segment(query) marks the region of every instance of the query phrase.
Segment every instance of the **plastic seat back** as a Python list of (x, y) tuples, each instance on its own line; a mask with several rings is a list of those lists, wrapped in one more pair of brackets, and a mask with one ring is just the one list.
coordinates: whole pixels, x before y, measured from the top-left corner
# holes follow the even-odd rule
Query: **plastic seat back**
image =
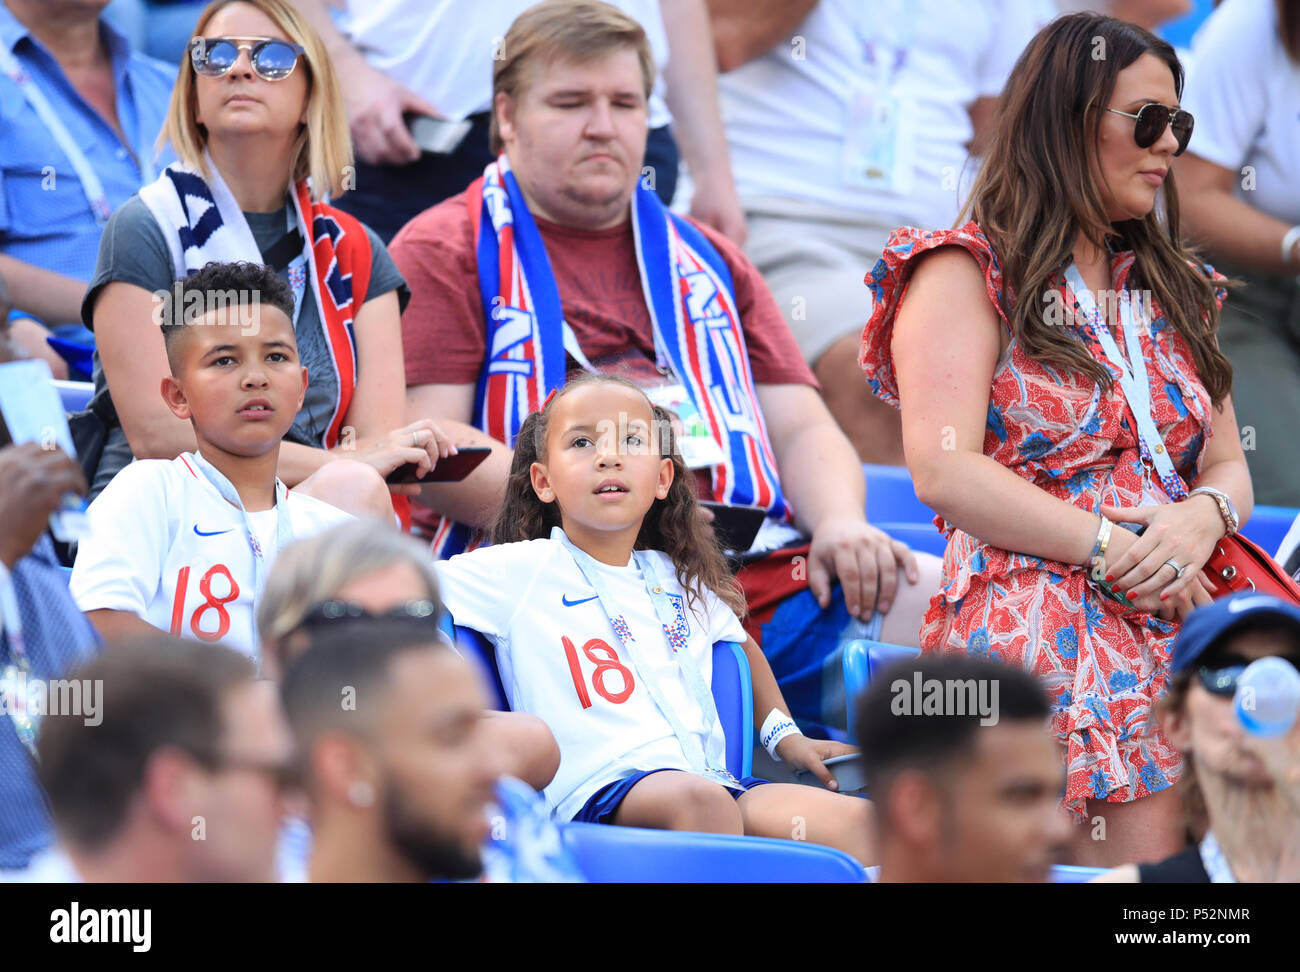
[(584, 823), (567, 823), (560, 826), (565, 844), (588, 879), (596, 883), (636, 882), (648, 883), (864, 883), (865, 870), (852, 856), (833, 848), (803, 842), (744, 836), (676, 832)]
[(904, 467), (864, 464), (862, 468), (866, 485), (867, 498), (865, 511), (868, 521), (874, 524), (894, 523), (931, 524), (935, 514), (932, 509), (920, 501), (915, 492), (909, 471)]
[(1241, 534), (1256, 543), (1271, 556), (1276, 556), (1281, 543), (1300, 511), (1294, 508), (1274, 506), (1256, 506), (1249, 520), (1241, 529)]
[(93, 395), (94, 385), (90, 382), (55, 380), (54, 384), (59, 393), (64, 410), (70, 413), (81, 411), (87, 407)]
[(848, 741), (856, 743), (856, 700), (860, 694), (880, 672), (896, 661), (916, 657), (919, 653), (918, 649), (867, 639), (856, 639), (845, 646), (842, 655), (842, 664), (847, 711)]

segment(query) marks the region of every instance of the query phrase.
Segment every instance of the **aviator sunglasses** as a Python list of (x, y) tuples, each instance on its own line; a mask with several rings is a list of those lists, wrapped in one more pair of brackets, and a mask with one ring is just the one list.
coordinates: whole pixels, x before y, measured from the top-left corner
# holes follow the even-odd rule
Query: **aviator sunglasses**
[(263, 80), (271, 82), (284, 80), (292, 74), (305, 49), (300, 45), (279, 39), (260, 37), (227, 37), (205, 38), (196, 36), (189, 42), (192, 65), (196, 73), (210, 77), (221, 77), (229, 73), (237, 61), (241, 50), (248, 50), (253, 71)]
[(1171, 128), (1178, 144), (1173, 156), (1179, 156), (1184, 152), (1190, 140), (1194, 124), (1194, 118), (1191, 113), (1181, 109), (1171, 108), (1158, 103), (1145, 104), (1137, 113), (1130, 113), (1111, 108), (1105, 110), (1135, 120), (1134, 139), (1139, 148), (1149, 148), (1162, 136), (1167, 126)]

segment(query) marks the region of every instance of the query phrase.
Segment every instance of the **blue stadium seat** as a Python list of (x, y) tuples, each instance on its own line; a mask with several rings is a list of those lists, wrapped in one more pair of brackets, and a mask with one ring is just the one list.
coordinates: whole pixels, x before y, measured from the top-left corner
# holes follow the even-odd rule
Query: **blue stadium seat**
[(842, 656), (842, 664), (847, 712), (847, 720), (849, 740), (855, 743), (856, 698), (880, 672), (894, 662), (903, 659), (917, 657), (919, 653), (918, 649), (866, 639), (857, 639), (845, 645)]
[(863, 464), (867, 497), (865, 510), (868, 521), (874, 524), (892, 523), (930, 524), (935, 513), (917, 498), (910, 475), (906, 467)]
[(1275, 556), (1284, 537), (1300, 511), (1294, 508), (1274, 506), (1255, 506), (1250, 518), (1241, 530), (1242, 535), (1256, 543), (1268, 553)]
[(864, 464), (863, 468), (867, 497), (865, 513), (869, 522), (894, 538), (907, 544), (911, 549), (942, 556), (946, 548), (946, 539), (933, 524), (934, 511), (917, 499), (908, 470), (904, 467)]
[(1049, 883), (1085, 883), (1104, 873), (1106, 869), (1102, 868), (1077, 866), (1066, 866), (1062, 865), (1053, 867), (1049, 879)]
[(735, 642), (718, 642), (714, 645), (712, 661), (713, 668), (711, 689), (726, 742), (726, 765), (731, 774), (742, 778), (752, 775), (752, 762), (754, 742), (753, 694), (750, 668), (743, 645)]
[(864, 868), (847, 853), (825, 846), (801, 842), (757, 837), (674, 832), (583, 823), (560, 824), (563, 839), (583, 873), (594, 883), (864, 883)]
[(93, 359), (95, 348), (94, 342), (84, 343), (78, 340), (68, 340), (55, 337), (47, 337), (46, 342), (52, 348), (65, 360), (70, 371), (78, 372), (84, 375), (91, 375), (93, 371)]
[(65, 411), (70, 413), (84, 410), (92, 398), (95, 386), (89, 382), (55, 380), (54, 384), (58, 391)]
[(882, 530), (892, 538), (902, 542), (914, 551), (929, 553), (941, 558), (947, 549), (947, 538), (931, 523), (918, 524), (914, 523), (900, 523), (885, 521), (871, 521), (872, 525)]
[[(713, 672), (711, 688), (726, 741), (726, 765), (729, 772), (740, 778), (752, 775), (753, 734), (753, 703), (751, 674), (743, 646), (733, 642), (716, 642), (713, 651)], [(477, 630), (454, 624), (454, 639), (461, 653), (480, 662), (487, 674), (490, 688), (496, 697), (488, 701), (497, 710), (508, 711), (509, 707), (491, 643)], [(449, 614), (443, 613), (444, 633), (453, 623)]]
[[(494, 648), (485, 636), (473, 629), (457, 625), (454, 628), (454, 641), (461, 654), (480, 663), (488, 679), (490, 696), (489, 703), (493, 708), (502, 711), (508, 711), (509, 707), (495, 658)], [(444, 618), (450, 617), (444, 613)]]

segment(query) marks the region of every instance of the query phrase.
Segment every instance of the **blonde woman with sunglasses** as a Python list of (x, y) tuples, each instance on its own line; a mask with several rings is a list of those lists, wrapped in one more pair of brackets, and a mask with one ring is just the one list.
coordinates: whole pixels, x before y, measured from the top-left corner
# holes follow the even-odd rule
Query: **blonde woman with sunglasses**
[[(191, 430), (168, 412), (157, 389), (168, 370), (158, 323), (185, 314), (170, 298), (172, 283), (212, 261), (248, 260), (270, 264), (295, 291), (295, 331), (311, 384), (283, 447), (277, 475), (287, 484), (358, 514), (384, 515), (391, 503), (384, 477), (409, 462), (426, 471), (455, 448), (431, 419), (405, 424), (404, 379), (399, 319), (408, 291), (379, 238), (364, 225), (324, 201), (350, 185), (352, 156), (340, 87), (317, 34), (285, 0), (213, 0), (201, 14), (178, 75), (162, 139), (170, 141), (180, 161), (121, 208), (105, 229), (96, 272), (83, 305), (83, 319), (95, 330), (99, 352), (96, 370), (97, 403), (107, 403), (109, 433), (93, 486), (98, 491), (133, 457), (170, 458), (194, 447)], [(399, 495), (390, 506), (405, 517), (407, 500)], [(416, 493), (419, 486), (393, 486), (394, 493)]]

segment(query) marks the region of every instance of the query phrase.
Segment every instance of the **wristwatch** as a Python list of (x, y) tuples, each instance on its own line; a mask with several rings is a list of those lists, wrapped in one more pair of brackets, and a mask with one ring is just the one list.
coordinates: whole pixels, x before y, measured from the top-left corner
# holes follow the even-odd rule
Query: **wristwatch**
[(1230, 536), (1236, 533), (1239, 527), (1239, 518), (1231, 499), (1224, 491), (1208, 486), (1200, 486), (1190, 491), (1189, 495), (1204, 494), (1214, 499), (1218, 506), (1225, 525), (1225, 536)]

